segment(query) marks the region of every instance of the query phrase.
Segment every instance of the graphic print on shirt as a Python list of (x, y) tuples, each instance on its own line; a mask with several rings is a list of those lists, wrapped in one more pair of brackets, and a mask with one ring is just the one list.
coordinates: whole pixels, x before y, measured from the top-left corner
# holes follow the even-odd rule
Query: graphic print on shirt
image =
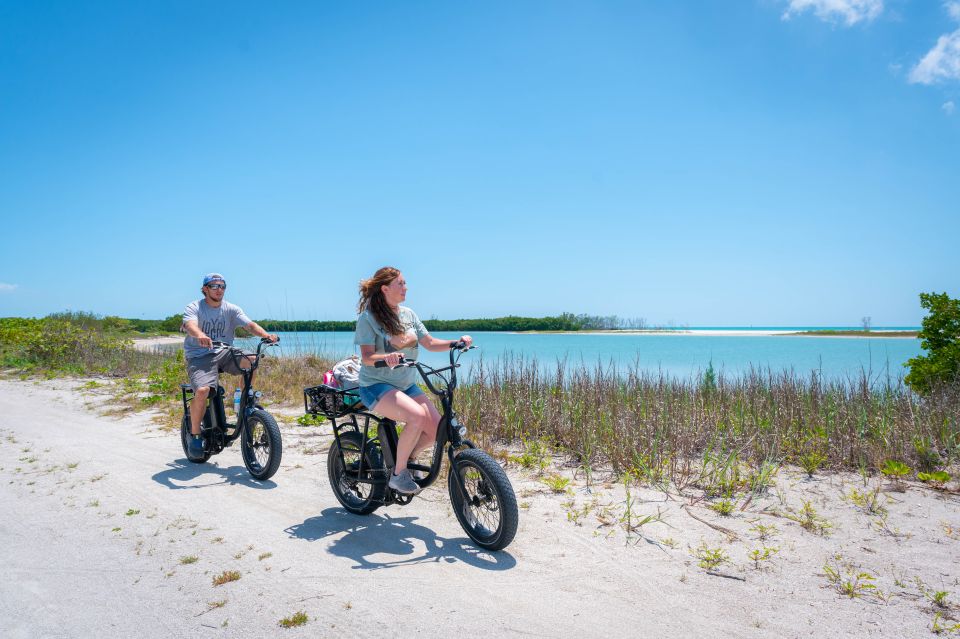
[(225, 341), (226, 331), (226, 323), (222, 316), (212, 319), (205, 319), (200, 330), (214, 341)]

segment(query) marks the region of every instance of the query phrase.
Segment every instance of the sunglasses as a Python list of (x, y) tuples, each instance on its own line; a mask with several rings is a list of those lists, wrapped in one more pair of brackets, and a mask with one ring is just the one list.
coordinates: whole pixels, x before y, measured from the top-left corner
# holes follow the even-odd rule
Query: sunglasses
[(223, 284), (210, 284), (206, 286), (212, 290), (218, 290), (222, 289), (225, 290), (227, 285)]

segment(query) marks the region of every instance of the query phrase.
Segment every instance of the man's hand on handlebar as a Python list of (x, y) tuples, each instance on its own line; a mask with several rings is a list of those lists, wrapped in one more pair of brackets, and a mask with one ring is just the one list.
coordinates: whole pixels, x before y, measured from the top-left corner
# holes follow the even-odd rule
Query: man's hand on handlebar
[(206, 348), (212, 348), (213, 344), (212, 339), (208, 336), (204, 334), (200, 334), (202, 335), (196, 338), (198, 342), (199, 346)]

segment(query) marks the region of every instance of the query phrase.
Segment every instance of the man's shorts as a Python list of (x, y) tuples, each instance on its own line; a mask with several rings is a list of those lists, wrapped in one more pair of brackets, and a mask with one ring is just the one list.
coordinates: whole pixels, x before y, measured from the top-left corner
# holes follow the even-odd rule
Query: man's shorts
[(362, 403), (372, 410), (377, 402), (388, 392), (392, 390), (399, 390), (412, 398), (426, 394), (415, 384), (406, 389), (400, 389), (390, 384), (384, 383), (377, 383), (367, 386), (360, 386), (359, 393)]
[[(224, 348), (200, 356), (187, 359), (187, 370), (190, 383), (195, 392), (199, 387), (206, 386), (216, 388), (218, 381), (218, 373), (223, 372), (233, 375), (241, 375), (241, 370), (237, 364), (237, 360), (241, 359), (239, 349)], [(238, 352), (238, 358), (233, 357), (233, 351)]]

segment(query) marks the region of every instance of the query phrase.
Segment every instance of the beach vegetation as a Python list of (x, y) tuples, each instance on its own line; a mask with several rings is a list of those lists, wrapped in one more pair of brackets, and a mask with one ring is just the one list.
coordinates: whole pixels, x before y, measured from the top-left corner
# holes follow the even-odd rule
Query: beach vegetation
[(875, 577), (872, 573), (853, 566), (850, 562), (844, 560), (839, 556), (835, 556), (824, 565), (823, 570), (828, 581), (837, 592), (852, 599), (868, 595), (879, 596), (879, 591), (874, 583)]
[(754, 567), (759, 571), (765, 563), (771, 560), (774, 555), (779, 552), (779, 547), (762, 546), (759, 548), (752, 549), (748, 554), (748, 558), (754, 563)]
[(713, 572), (723, 564), (729, 561), (729, 557), (725, 551), (719, 547), (709, 547), (706, 542), (702, 542), (693, 552), (693, 555), (698, 561), (699, 566), (708, 572)]
[(788, 510), (785, 514), (785, 517), (799, 524), (803, 529), (815, 534), (826, 535), (832, 527), (831, 523), (820, 515), (813, 506), (810, 501), (803, 501), (803, 505), (799, 511)]
[(899, 490), (903, 490), (902, 483), (903, 479), (911, 473), (912, 469), (901, 461), (893, 459), (887, 459), (884, 463), (880, 470), (882, 474), (893, 480), (894, 487)]
[(911, 359), (904, 365), (910, 369), (904, 381), (920, 395), (928, 395), (935, 392), (944, 385), (955, 385), (960, 377), (960, 300), (950, 298), (946, 293), (920, 293), (921, 307), (928, 311), (927, 315), (923, 318), (918, 336), (921, 340), (921, 346), (927, 353)]
[(938, 488), (943, 488), (947, 482), (951, 481), (951, 475), (945, 471), (935, 471), (930, 473), (920, 472), (917, 475), (917, 479), (922, 482), (930, 484)]
[(310, 620), (304, 611), (299, 611), (289, 616), (284, 618), (279, 621), (279, 626), (286, 628), (290, 628), (304, 625)]
[(231, 582), (239, 580), (241, 577), (240, 571), (231, 570), (227, 570), (213, 577), (212, 582), (212, 586), (219, 586)]

